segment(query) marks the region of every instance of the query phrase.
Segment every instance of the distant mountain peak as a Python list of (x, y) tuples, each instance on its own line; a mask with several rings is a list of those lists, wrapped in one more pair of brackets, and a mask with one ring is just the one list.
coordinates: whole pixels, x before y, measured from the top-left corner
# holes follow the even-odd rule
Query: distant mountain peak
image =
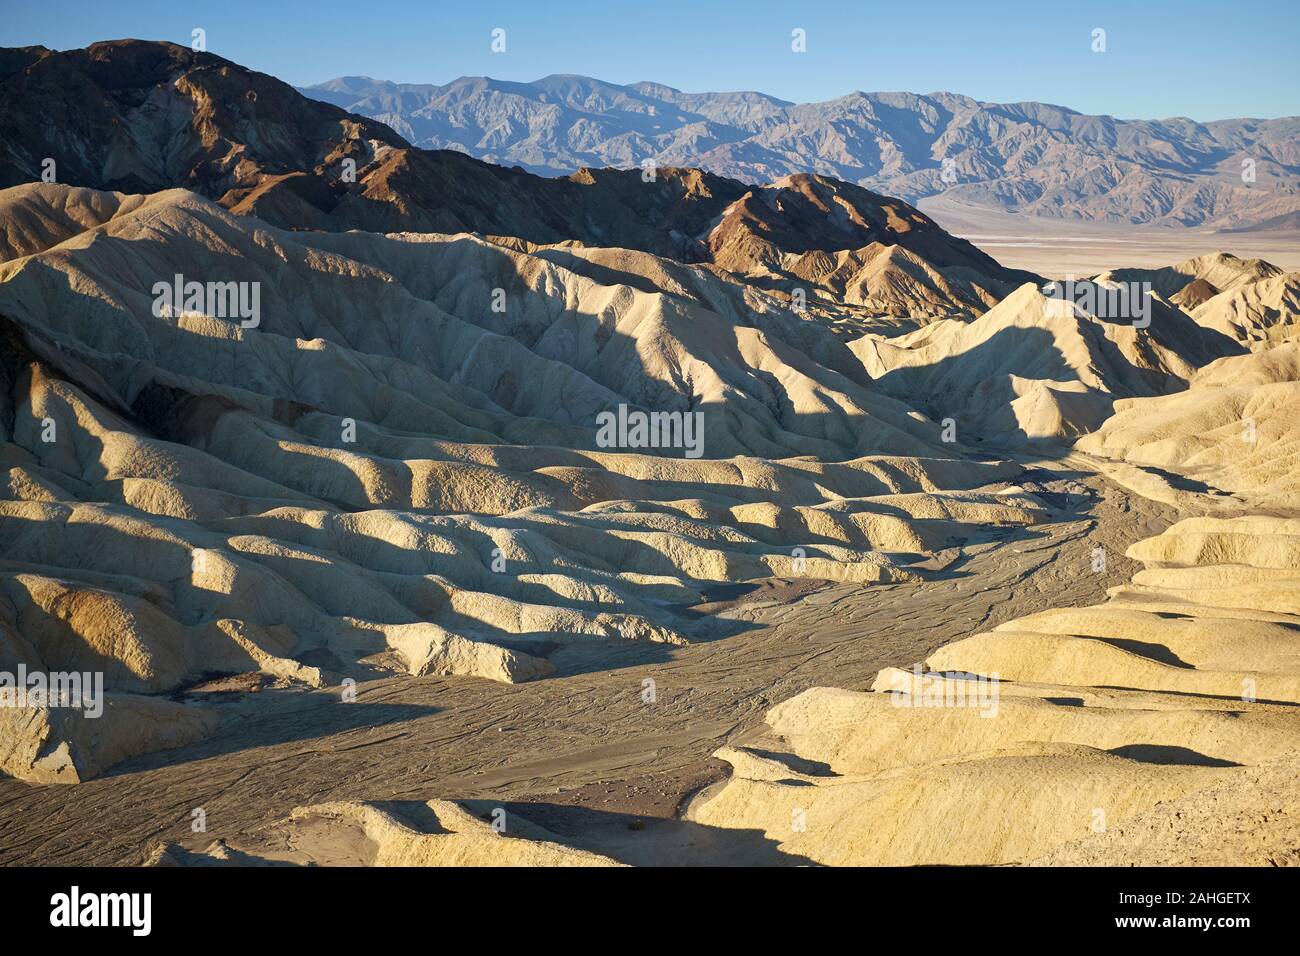
[[(746, 182), (762, 182), (797, 171), (827, 175), (913, 202), (941, 195), (976, 206), (1041, 216), (1123, 223), (1251, 228), (1267, 221), (1285, 226), (1300, 209), (1300, 186), (1292, 177), (1300, 119), (1193, 121), (1189, 119), (1123, 120), (1042, 102), (992, 103), (954, 92), (856, 91), (820, 103), (793, 103), (756, 91), (688, 93), (654, 80), (621, 85), (575, 74), (555, 74), (530, 82), (488, 82), (467, 95), (466, 77), (444, 84), (391, 86), (376, 83), (347, 95), (310, 88), (303, 92), (388, 123), (418, 146), (449, 149), (545, 175), (564, 175), (585, 166), (691, 165)], [(1255, 180), (1242, 181), (1242, 162), (1250, 159)]]
[[(129, 41), (44, 56), (37, 67), (0, 82), (1, 187), (39, 182), (42, 157), (57, 157), (60, 183), (126, 193), (151, 193), (178, 187), (194, 191), (241, 215), (254, 216), (285, 228), (382, 232), (475, 233), (539, 244), (576, 243), (636, 250), (685, 263), (704, 263), (785, 296), (795, 287), (840, 290), (856, 282), (850, 296), (881, 314), (942, 315), (978, 313), (1030, 275), (1005, 268), (967, 242), (951, 236), (909, 204), (822, 175), (797, 172), (760, 188), (680, 163), (662, 163), (649, 178), (641, 170), (582, 163), (570, 176), (547, 178), (473, 158), (464, 147), (420, 150), (389, 125), (308, 97), (275, 78), (174, 45)], [(694, 115), (665, 102), (661, 111), (629, 112), (651, 101), (623, 88), (560, 76), (545, 85), (566, 110), (626, 107), (640, 137)], [(537, 96), (539, 87), (481, 78), (443, 89), (437, 102), (452, 110), (489, 83), (510, 97), (516, 87)], [(895, 246), (915, 256), (926, 275), (918, 293), (886, 268)], [(385, 83), (372, 105), (399, 108), (421, 102), (420, 88)], [(78, 90), (77, 107), (64, 110), (58, 127), (38, 120), (65, 102), (67, 89)], [(354, 95), (345, 76), (315, 94), (321, 99)], [(514, 135), (516, 122), (502, 117), (497, 126), (504, 144)]]

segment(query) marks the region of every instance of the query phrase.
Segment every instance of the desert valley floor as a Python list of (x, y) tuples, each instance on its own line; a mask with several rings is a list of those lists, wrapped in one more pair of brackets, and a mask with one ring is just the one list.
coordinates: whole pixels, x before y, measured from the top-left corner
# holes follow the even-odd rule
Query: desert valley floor
[(1254, 230), (1237, 233), (1219, 233), (1209, 228), (1166, 228), (1090, 222), (1034, 220), (937, 197), (920, 201), (917, 206), (953, 234), (969, 240), (1008, 266), (1055, 278), (1092, 275), (1118, 268), (1155, 268), (1196, 257), (1213, 248), (1229, 248), (1242, 258), (1261, 258), (1289, 271), (1300, 269), (1300, 245), (1293, 230)]
[[(908, 668), (951, 640), (1037, 611), (1104, 600), (1106, 587), (1126, 582), (1136, 565), (1120, 556), (1131, 542), (1163, 531), (1176, 512), (1072, 466), (1034, 476), (1059, 489), (1060, 510), (1049, 524), (1001, 533), (965, 550), (932, 582), (870, 587), (767, 582), (711, 605), (754, 628), (725, 639), (666, 651), (660, 646), (593, 652), (574, 647), (555, 678), (518, 685), (429, 677), (369, 681), (352, 704), (339, 704), (336, 694), (280, 706), (250, 706), (238, 724), (220, 735), (162, 757), (135, 758), (105, 777), (72, 787), (34, 788), (12, 781), (0, 782), (0, 862), (139, 864), (159, 842), (176, 842), (199, 851), (220, 837), (237, 847), (250, 831), (298, 806), (337, 801), (389, 801), (398, 815), (415, 813), (431, 795), (455, 795), (518, 814), (578, 846), (633, 864), (797, 864), (807, 860), (780, 852), (777, 841), (755, 831), (718, 830), (678, 819), (695, 793), (722, 779), (727, 766), (711, 755), (723, 745), (741, 745), (760, 734), (770, 705), (818, 685), (865, 691), (884, 667)], [(209, 833), (189, 835), (191, 808), (208, 810)], [(1092, 551), (1100, 546), (1117, 557), (1103, 574), (1092, 572)], [(657, 683), (657, 704), (642, 703), (642, 681), (649, 676)]]
[[(777, 827), (711, 826), (694, 821), (693, 806), (721, 788), (731, 768), (713, 755), (723, 746), (768, 756), (790, 772), (818, 773), (814, 764), (782, 749), (763, 720), (771, 705), (822, 685), (866, 692), (885, 668), (907, 669), (953, 640), (1041, 612), (1104, 602), (1108, 588), (1121, 587), (1141, 565), (1119, 556), (1135, 542), (1167, 530), (1178, 512), (1098, 475), (1086, 455), (1065, 462), (1027, 462), (1033, 483), (1053, 501), (1051, 520), (1029, 529), (1007, 530), (937, 556), (935, 576), (923, 583), (872, 586), (782, 581), (727, 588), (702, 610), (747, 623), (751, 628), (726, 639), (684, 647), (573, 648), (554, 659), (559, 673), (550, 679), (517, 685), (430, 676), (370, 680), (347, 705), (331, 694), (279, 703), (255, 696), (226, 704), (240, 714), (221, 734), (177, 751), (127, 760), (107, 775), (69, 789), (0, 782), (0, 863), (127, 864), (166, 862), (372, 863), (389, 851), (401, 862), (572, 862), (529, 853), (534, 841), (633, 865), (805, 865), (817, 859), (799, 853)], [(1295, 864), (1297, 824), (1293, 757), (1265, 766), (1270, 778), (1231, 780), (1198, 805), (1195, 798), (1136, 815), (1107, 843), (1080, 820), (1047, 838), (1058, 863)], [(471, 850), (438, 843), (483, 823), (455, 818), (452, 804), (426, 805), (432, 795), (450, 795), (480, 818), (505, 810), (520, 841), (479, 836)], [(1132, 747), (1127, 758), (1147, 765), (1237, 766), (1209, 756)], [(1106, 707), (1127, 693), (1142, 698), (1131, 707), (1177, 710), (1177, 696), (1087, 688), (1088, 707)], [(363, 804), (380, 810), (409, 843), (421, 834), (442, 834), (421, 854), (372, 822), (350, 818)], [(977, 847), (970, 853), (877, 853), (881, 861), (948, 859), (1003, 862), (995, 848)], [(1027, 790), (1052, 783), (1051, 777), (1030, 774), (1014, 795), (1023, 811)], [(960, 839), (960, 831), (929, 817), (938, 842)], [(196, 805), (208, 813), (208, 833), (187, 832)], [(642, 701), (644, 679), (657, 682), (657, 703)], [(1101, 571), (1093, 565), (1097, 547), (1116, 557)], [(1052, 706), (1081, 707), (1083, 701), (1058, 698)], [(1168, 813), (1186, 818), (1171, 830)], [(1155, 660), (1167, 649), (1145, 646)]]

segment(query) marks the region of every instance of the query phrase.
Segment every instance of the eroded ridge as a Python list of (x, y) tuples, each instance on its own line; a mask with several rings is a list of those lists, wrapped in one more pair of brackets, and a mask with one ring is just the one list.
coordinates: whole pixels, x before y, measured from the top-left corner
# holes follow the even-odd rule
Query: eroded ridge
[[(695, 805), (691, 819), (710, 826), (760, 830), (787, 852), (827, 864), (993, 864), (1026, 862), (1059, 851), (1056, 860), (1102, 863), (1143, 858), (1134, 840), (1159, 844), (1165, 863), (1180, 859), (1169, 838), (1150, 822), (1177, 812), (1199, 846), (1222, 839), (1214, 859), (1240, 863), (1285, 857), (1296, 833), (1295, 802), (1274, 782), (1294, 765), (1300, 734), (1300, 525), (1287, 518), (1247, 517), (1235, 519), (1189, 518), (1129, 549), (1146, 567), (1101, 605), (1036, 613), (947, 645), (925, 660), (924, 670), (886, 669), (867, 694), (819, 687), (780, 704), (768, 714), (769, 737), (759, 745), (720, 750), (734, 770), (730, 781)], [(1275, 810), (1247, 827), (1214, 832), (1217, 816), (1266, 806)], [(1261, 801), (1253, 781), (1273, 780), (1275, 802)]]

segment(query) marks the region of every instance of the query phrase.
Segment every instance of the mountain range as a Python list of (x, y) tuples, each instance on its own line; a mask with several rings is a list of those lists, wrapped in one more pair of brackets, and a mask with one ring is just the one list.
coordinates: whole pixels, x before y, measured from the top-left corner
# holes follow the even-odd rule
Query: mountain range
[[(350, 75), (301, 89), (306, 95), (382, 121), (419, 147), (458, 150), (502, 165), (517, 165), (542, 175), (564, 175), (589, 166), (691, 166), (746, 182), (764, 182), (800, 172), (830, 176), (915, 203), (938, 195), (994, 209), (1062, 219), (1225, 228), (1293, 228), (1300, 201), (1300, 117), (1222, 120), (1202, 123), (1189, 119), (1123, 120), (1036, 102), (992, 104), (954, 93), (856, 92), (826, 102), (797, 104), (758, 92), (687, 93), (659, 83), (614, 84), (578, 75), (552, 75), (527, 83), (465, 76), (443, 85), (398, 83)], [(1245, 162), (1254, 180), (1242, 178)]]
[(622, 170), (584, 169), (567, 177), (547, 178), (475, 159), (457, 151), (416, 148), (386, 125), (303, 96), (275, 78), (178, 45), (127, 40), (95, 44), (83, 50), (12, 49), (0, 52), (0, 187), (39, 181), (46, 158), (55, 160), (58, 182), (112, 191), (149, 192), (178, 187), (191, 189), (235, 211), (294, 229), (359, 229), (382, 232), (471, 232), (539, 243), (569, 242), (640, 250), (686, 262), (704, 263), (788, 294), (825, 292), (876, 314), (937, 315), (983, 310), (1032, 275), (1004, 268), (970, 243), (947, 234), (925, 215), (899, 200), (821, 176), (800, 174), (759, 186), (693, 169)]

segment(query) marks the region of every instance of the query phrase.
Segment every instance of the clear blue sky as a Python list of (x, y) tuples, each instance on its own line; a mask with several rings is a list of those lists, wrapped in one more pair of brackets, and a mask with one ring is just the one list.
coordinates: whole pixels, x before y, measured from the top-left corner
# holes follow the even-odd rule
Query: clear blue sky
[[(1007, 0), (1003, 2), (928, 0), (811, 0), (801, 3), (760, 0), (502, 2), (425, 0), (346, 0), (185, 3), (174, 0), (14, 0), (0, 15), (0, 46), (39, 44), (62, 50), (109, 38), (167, 39), (188, 44), (192, 27), (206, 29), (209, 51), (300, 85), (350, 73), (408, 82), (444, 82), (464, 74), (528, 81), (550, 73), (580, 73), (623, 84), (647, 78), (689, 91), (755, 89), (798, 102), (832, 98), (856, 90), (956, 91), (989, 101), (1038, 100), (1127, 118), (1184, 115), (1200, 120), (1245, 116), (1300, 115), (1300, 0), (1123, 0)], [(807, 54), (790, 53), (790, 31), (797, 26), (807, 30)], [(505, 54), (490, 52), (489, 33), (496, 26), (507, 30)], [(1106, 29), (1106, 53), (1091, 52), (1091, 32)]]

